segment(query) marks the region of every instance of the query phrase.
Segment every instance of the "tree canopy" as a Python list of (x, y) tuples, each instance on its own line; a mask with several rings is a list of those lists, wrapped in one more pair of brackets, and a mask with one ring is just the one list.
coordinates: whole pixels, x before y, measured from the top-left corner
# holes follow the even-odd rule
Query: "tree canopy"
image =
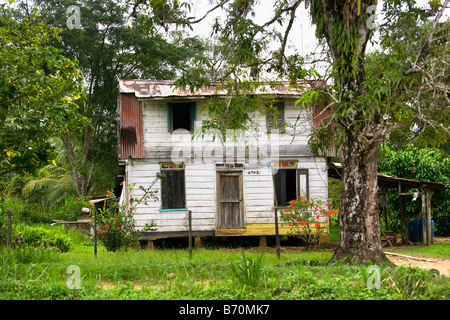
[(71, 60), (63, 55), (61, 50), (49, 45), (50, 41), (60, 41), (60, 30), (46, 25), (38, 14), (34, 11), (24, 16), (24, 12), (3, 3), (0, 7), (0, 175), (12, 172), (32, 172), (44, 164), (51, 158), (53, 147), (49, 139), (57, 135), (76, 130), (83, 118), (78, 114), (78, 102), (83, 100), (82, 74), (75, 59)]
[(202, 43), (194, 37), (187, 37), (175, 30), (169, 34), (157, 29), (151, 25), (141, 23), (139, 19), (131, 20), (131, 9), (123, 2), (114, 0), (102, 1), (83, 0), (77, 3), (79, 10), (79, 27), (70, 29), (67, 24), (71, 13), (67, 11), (72, 2), (63, 0), (42, 1), (38, 0), (34, 2), (42, 14), (46, 23), (62, 29), (61, 35), (62, 41), (53, 43), (56, 47), (60, 48), (65, 56), (79, 61), (80, 70), (85, 76), (86, 99), (79, 102), (78, 114), (90, 120), (81, 132), (65, 132), (60, 136), (64, 144), (71, 166), (74, 183), (78, 196), (88, 196), (98, 187), (100, 193), (113, 186), (117, 163), (117, 102), (119, 78), (140, 78), (173, 79), (181, 68), (187, 69), (192, 56), (204, 49)]

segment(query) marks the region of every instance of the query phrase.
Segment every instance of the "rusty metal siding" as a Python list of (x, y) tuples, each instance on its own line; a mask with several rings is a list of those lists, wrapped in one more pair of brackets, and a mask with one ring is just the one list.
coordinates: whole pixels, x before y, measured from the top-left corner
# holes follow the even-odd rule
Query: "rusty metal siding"
[(120, 135), (121, 159), (134, 158), (144, 158), (143, 133), (143, 125), (142, 108), (141, 104), (133, 93), (120, 93)]

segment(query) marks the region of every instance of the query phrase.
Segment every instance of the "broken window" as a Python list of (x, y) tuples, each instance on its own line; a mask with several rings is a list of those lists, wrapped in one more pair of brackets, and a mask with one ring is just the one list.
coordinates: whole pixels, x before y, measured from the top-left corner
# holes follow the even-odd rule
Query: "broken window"
[(179, 129), (183, 129), (189, 131), (194, 131), (194, 125), (196, 114), (196, 102), (190, 102), (188, 103), (167, 103), (168, 115), (168, 131), (172, 132)]
[(183, 164), (175, 165), (177, 164), (162, 164), (161, 169), (162, 178), (161, 179), (161, 195), (162, 209), (181, 209), (186, 207), (185, 194), (185, 172)]

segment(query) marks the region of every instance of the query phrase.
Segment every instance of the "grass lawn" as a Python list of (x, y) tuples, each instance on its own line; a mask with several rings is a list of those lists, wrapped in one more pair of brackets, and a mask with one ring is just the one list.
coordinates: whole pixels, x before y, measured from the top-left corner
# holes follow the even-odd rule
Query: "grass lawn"
[[(260, 248), (238, 249), (195, 249), (190, 260), (188, 250), (178, 249), (129, 250), (112, 253), (100, 245), (96, 259), (94, 256), (92, 242), (69, 232), (73, 244), (66, 253), (51, 249), (28, 247), (0, 250), (0, 299), (113, 300), (117, 299), (190, 300), (240, 300), (245, 299), (274, 300), (352, 300), (431, 299), (448, 300), (450, 296), (450, 278), (436, 276), (433, 272), (389, 265), (374, 268), (369, 265), (348, 265), (338, 264), (322, 265), (332, 257), (332, 250), (306, 251), (302, 248), (282, 248), (280, 261), (271, 247), (264, 253)], [(436, 244), (437, 252), (448, 252), (448, 246)], [(373, 287), (374, 276), (379, 276), (380, 287)]]
[(437, 243), (431, 244), (427, 246), (423, 246), (403, 248), (390, 248), (386, 251), (407, 255), (425, 257), (429, 258), (450, 259), (450, 243), (446, 242)]

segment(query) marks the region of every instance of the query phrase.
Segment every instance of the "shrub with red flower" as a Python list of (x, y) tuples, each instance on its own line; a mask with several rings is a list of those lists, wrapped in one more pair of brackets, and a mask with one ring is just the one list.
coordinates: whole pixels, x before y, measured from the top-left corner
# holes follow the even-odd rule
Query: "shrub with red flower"
[[(149, 199), (157, 200), (156, 191), (152, 190), (153, 184), (148, 188), (139, 187), (144, 192), (144, 196), (140, 199), (136, 199), (130, 198), (129, 201), (123, 202), (111, 192), (107, 192), (107, 196), (104, 206), (97, 215), (97, 236), (99, 241), (103, 243), (108, 251), (116, 251), (122, 248), (126, 248), (134, 241), (138, 239), (142, 231), (152, 231), (156, 230), (153, 220), (150, 224), (146, 224), (144, 228), (137, 229), (135, 225), (134, 214), (137, 208), (137, 206)], [(134, 184), (128, 186), (128, 190), (132, 190)]]
[[(336, 211), (326, 211), (326, 209), (329, 205), (322, 200), (313, 198), (309, 199), (303, 196), (299, 196), (299, 199), (293, 200), (290, 203), (289, 207), (281, 211), (281, 219), (290, 229), (290, 234), (299, 238), (305, 243), (307, 250), (314, 249), (318, 243), (321, 235), (325, 230), (324, 225), (320, 222), (328, 221), (328, 217), (332, 214), (337, 213)], [(329, 215), (328, 212), (332, 212)]]

